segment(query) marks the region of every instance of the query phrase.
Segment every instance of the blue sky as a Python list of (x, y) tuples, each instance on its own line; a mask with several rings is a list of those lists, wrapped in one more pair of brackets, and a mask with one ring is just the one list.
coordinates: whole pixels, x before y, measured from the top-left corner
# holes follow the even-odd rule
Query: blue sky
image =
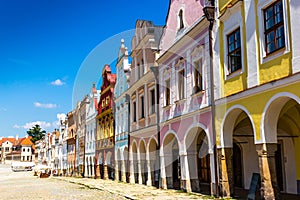
[(137, 19), (151, 20), (157, 25), (164, 25), (167, 15), (169, 0), (130, 1), (70, 0), (0, 0), (0, 103), (0, 136), (26, 136), (26, 130), (38, 121), (46, 131), (54, 131), (57, 114), (70, 112), (75, 101), (88, 93), (93, 82), (99, 83), (102, 66), (106, 63), (111, 63), (116, 59), (121, 38), (125, 38), (125, 44), (130, 48), (130, 40)]

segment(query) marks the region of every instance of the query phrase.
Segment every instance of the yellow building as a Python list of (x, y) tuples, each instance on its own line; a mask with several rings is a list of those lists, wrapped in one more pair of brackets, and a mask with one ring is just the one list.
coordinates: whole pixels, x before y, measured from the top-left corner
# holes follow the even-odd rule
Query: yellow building
[(98, 114), (96, 118), (97, 120), (97, 124), (96, 147), (96, 178), (113, 179), (114, 149), (114, 119), (113, 112), (114, 102), (113, 100), (114, 88), (116, 81), (116, 74), (112, 74), (110, 66), (106, 64), (103, 68), (102, 75), (102, 83), (100, 96), (100, 100), (98, 103)]
[(300, 42), (296, 41), (299, 30), (299, 21), (296, 16), (299, 11), (300, 1), (278, 0), (255, 0), (249, 1), (227, 0), (219, 0), (217, 5), (214, 48), (214, 58), (216, 94), (216, 123), (217, 141), (219, 156), (219, 169), (220, 191), (222, 196), (229, 196), (237, 192), (236, 188), (249, 189), (253, 173), (260, 173), (261, 187), (261, 197), (268, 199), (279, 198), (280, 194), (300, 194), (300, 82), (300, 67), (299, 58)]

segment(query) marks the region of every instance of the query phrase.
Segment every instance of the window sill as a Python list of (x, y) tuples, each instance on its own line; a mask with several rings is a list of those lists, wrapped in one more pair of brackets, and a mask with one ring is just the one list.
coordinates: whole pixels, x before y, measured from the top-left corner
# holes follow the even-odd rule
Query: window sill
[(204, 94), (204, 90), (201, 90), (197, 92), (192, 94), (191, 96), (192, 98), (202, 96)]
[(171, 104), (164, 106), (163, 109), (166, 110), (170, 108), (171, 108)]
[(140, 117), (139, 122), (141, 121), (145, 121), (145, 117), (141, 118)]
[(289, 52), (285, 50), (287, 49), (286, 48), (283, 48), (279, 49), (275, 51), (264, 56), (262, 60), (262, 64), (263, 64), (270, 61), (275, 59), (276, 58), (281, 56)]
[(243, 73), (242, 69), (243, 68), (239, 69), (231, 73), (226, 76), (226, 80), (228, 80), (237, 76), (241, 75)]
[(182, 98), (184, 99), (177, 100), (173, 103), (177, 104), (180, 104), (186, 101), (186, 98)]

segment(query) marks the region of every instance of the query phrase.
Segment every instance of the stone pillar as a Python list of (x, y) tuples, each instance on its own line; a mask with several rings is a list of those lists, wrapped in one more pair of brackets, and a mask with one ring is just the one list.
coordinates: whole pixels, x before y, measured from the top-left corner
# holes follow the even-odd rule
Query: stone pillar
[(109, 179), (108, 172), (108, 168), (106, 162), (103, 166), (103, 174), (104, 172), (103, 178), (104, 180), (108, 180)]
[(126, 183), (126, 170), (125, 161), (123, 160), (121, 160), (121, 181)]
[[(191, 192), (192, 191), (191, 188), (190, 176), (189, 169), (187, 153), (186, 152), (181, 155), (180, 154), (181, 174), (181, 181), (180, 185), (181, 189), (187, 192)], [(197, 166), (196, 164), (195, 168)]]
[(161, 188), (163, 189), (167, 189), (167, 183), (166, 172), (165, 165), (164, 156), (162, 155), (160, 155), (160, 157), (161, 163), (160, 161), (161, 167)]
[(119, 180), (119, 165), (118, 160), (115, 160), (115, 176), (114, 180), (118, 182)]
[(138, 182), (139, 184), (143, 184), (142, 179), (142, 175), (141, 162), (139, 158), (138, 163)]
[(95, 166), (95, 179), (100, 179), (100, 165), (97, 163)]
[(85, 163), (84, 177), (89, 177), (90, 176), (88, 172), (89, 172), (88, 167), (89, 166), (88, 163)]
[(94, 177), (95, 175), (94, 171), (95, 172), (94, 164), (91, 164), (91, 177)]
[[(151, 170), (152, 170), (151, 168), (151, 164), (149, 152), (148, 151), (146, 155), (147, 169), (147, 180), (146, 184), (147, 186), (151, 186), (152, 185)], [(154, 168), (153, 171), (155, 170)]]
[[(134, 167), (134, 164), (132, 159), (130, 159), (129, 163), (130, 161), (130, 178), (129, 182), (132, 184), (135, 184)], [(131, 156), (132, 158), (132, 155)]]
[(232, 159), (233, 153), (233, 148), (221, 148), (223, 149), (218, 149), (219, 161), (219, 167), (220, 179), (219, 183), (220, 187), (220, 195), (223, 197), (229, 197), (233, 195), (234, 193), (233, 165), (233, 157)]
[(275, 143), (270, 143), (268, 144), (258, 144), (256, 145), (256, 149), (258, 153), (261, 182), (261, 198), (267, 200), (276, 199), (280, 199), (280, 190), (277, 181), (276, 169), (275, 152), (277, 149), (277, 144)]

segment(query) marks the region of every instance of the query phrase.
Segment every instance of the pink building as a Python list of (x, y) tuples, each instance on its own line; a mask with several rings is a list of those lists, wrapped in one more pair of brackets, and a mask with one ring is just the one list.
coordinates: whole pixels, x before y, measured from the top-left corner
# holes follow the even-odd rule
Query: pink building
[(159, 67), (159, 79), (160, 89), (159, 93), (160, 101), (160, 126), (161, 130), (160, 135), (161, 141), (160, 156), (162, 187), (180, 189), (187, 191), (215, 193), (214, 190), (215, 181), (213, 146), (214, 148), (213, 140), (210, 96), (209, 43), (209, 23), (204, 16), (203, 11), (203, 1), (185, 0), (171, 0), (165, 28), (160, 45), (161, 52), (157, 60)]

